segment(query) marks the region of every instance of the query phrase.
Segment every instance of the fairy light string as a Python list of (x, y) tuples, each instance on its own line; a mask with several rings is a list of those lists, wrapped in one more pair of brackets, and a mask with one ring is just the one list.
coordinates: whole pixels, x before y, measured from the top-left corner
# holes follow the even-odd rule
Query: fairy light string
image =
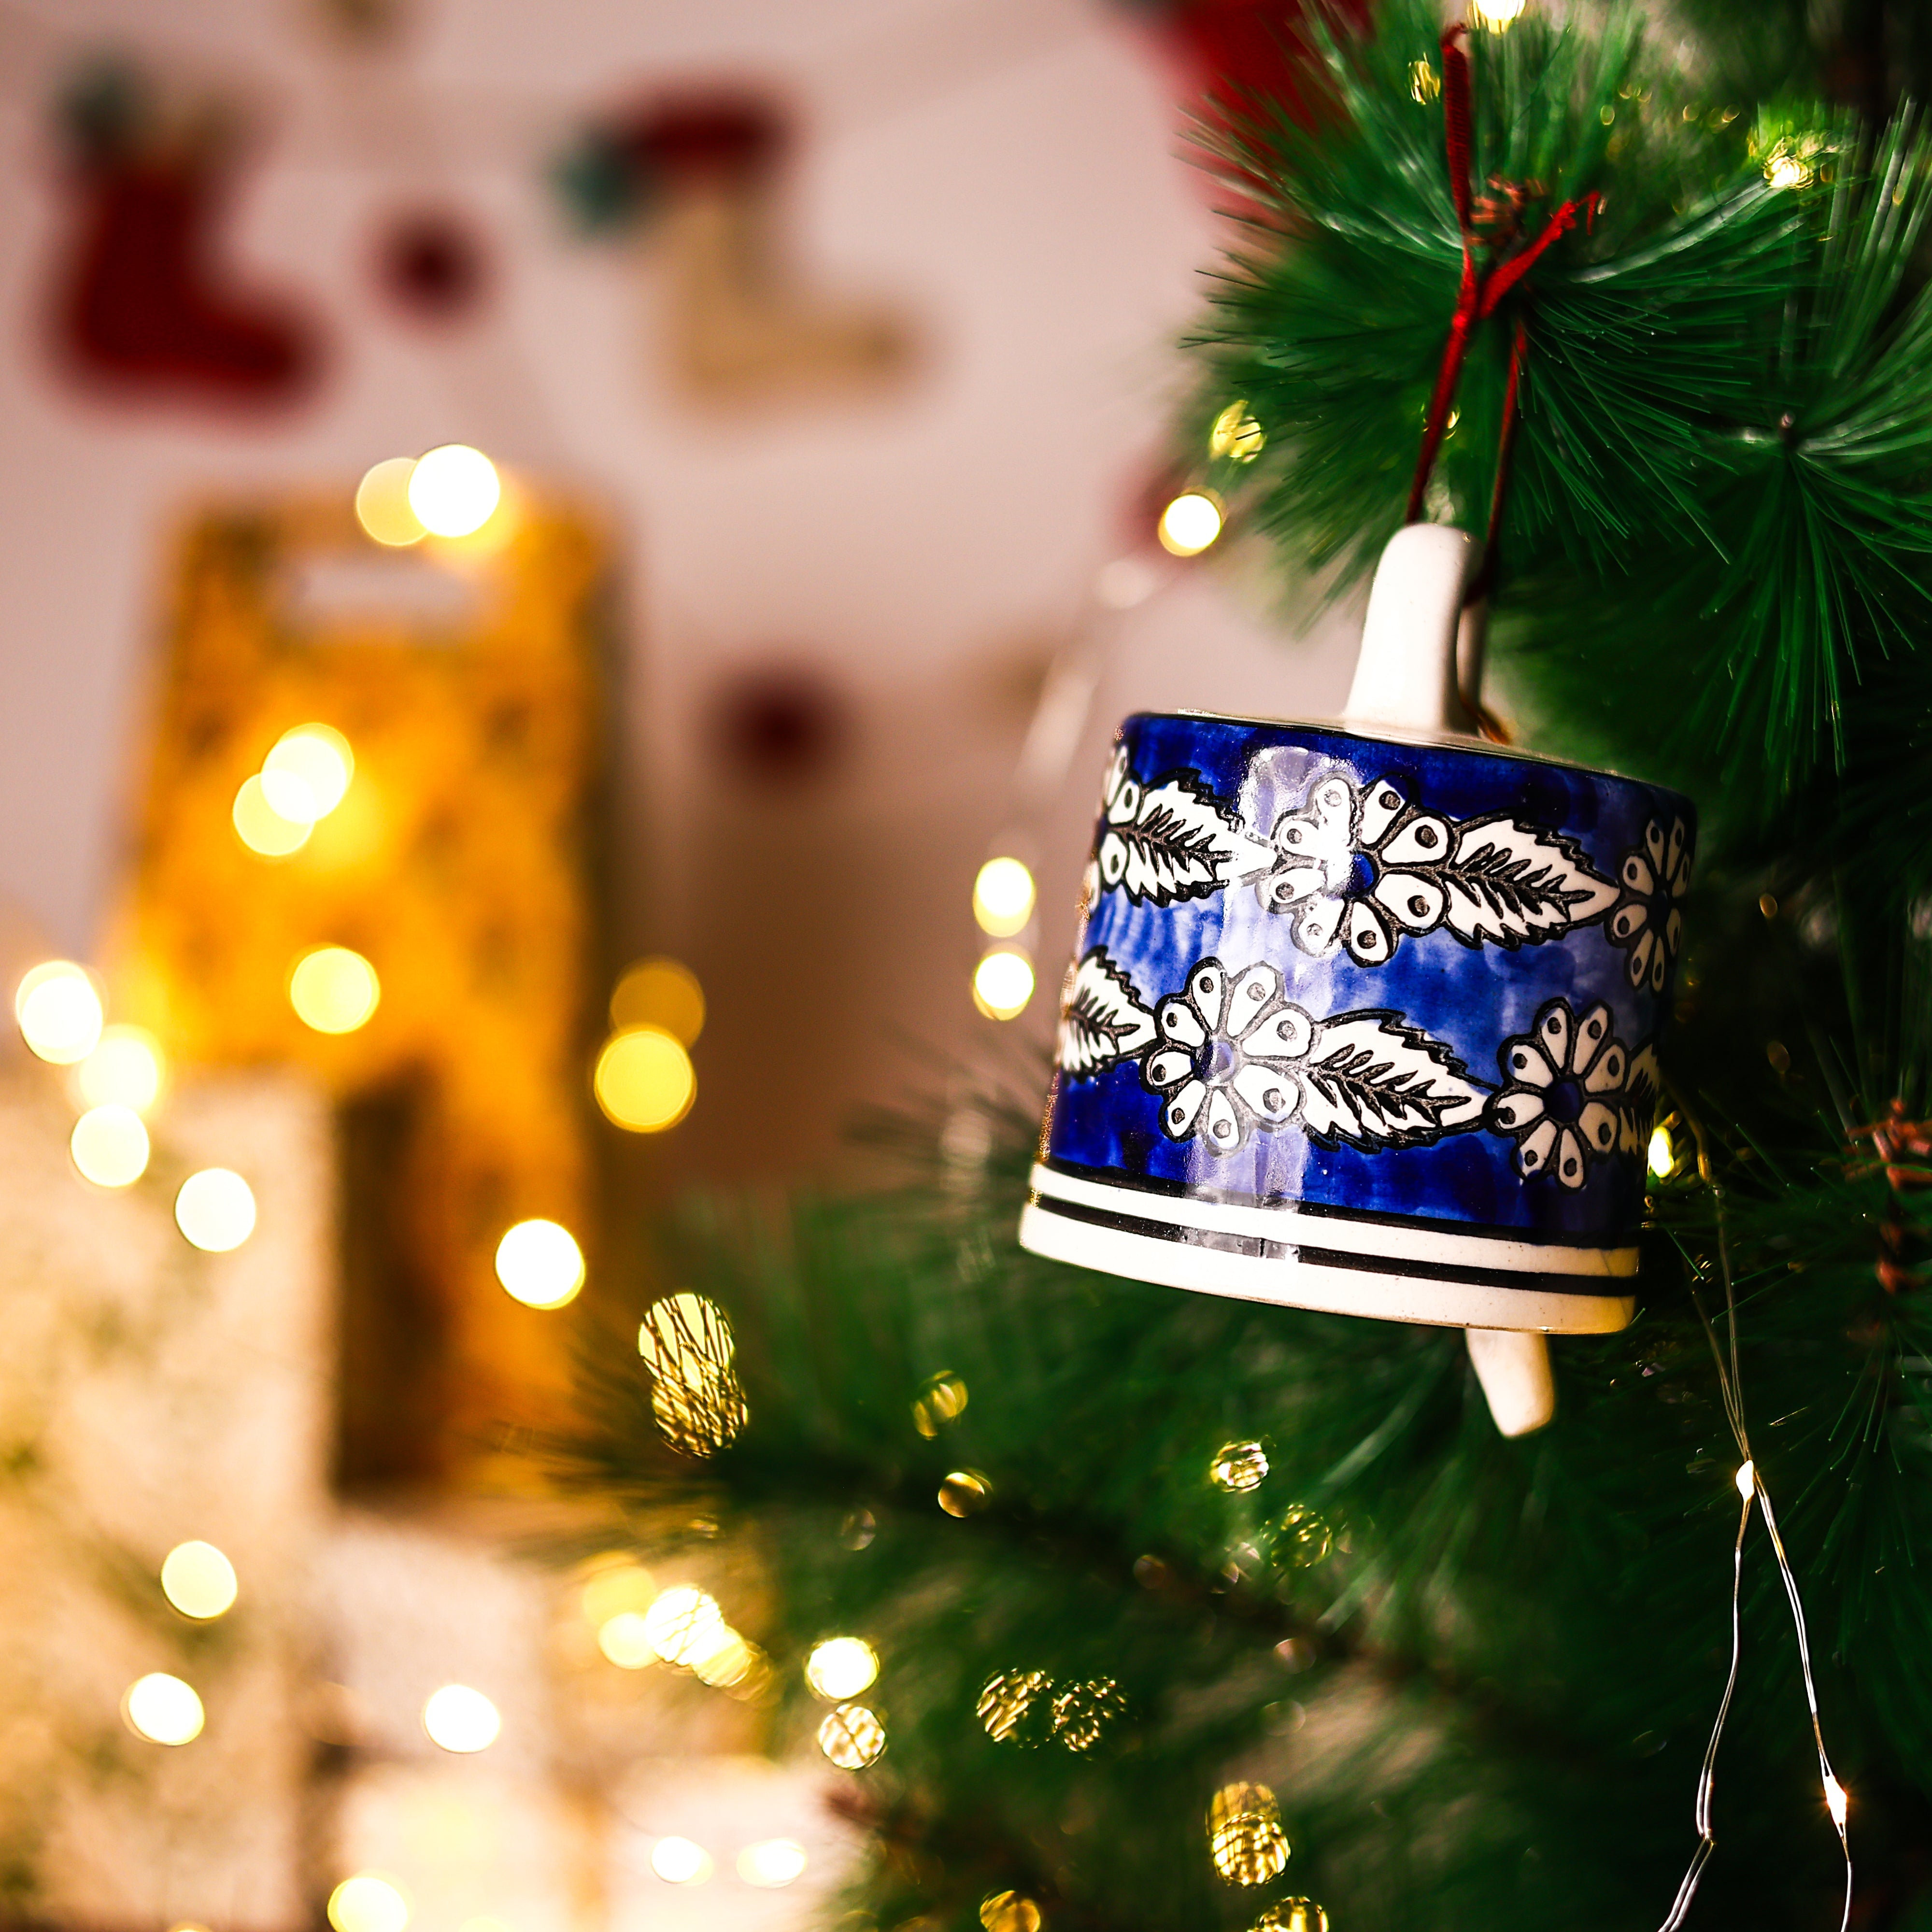
[(1731, 1604), (1732, 1652), (1727, 1679), (1700, 1772), (1694, 1811), (1699, 1844), (1660, 1932), (1677, 1932), (1688, 1916), (1703, 1872), (1716, 1845), (1712, 1814), (1715, 1762), (1737, 1684), (1741, 1653), (1741, 1604), (1743, 1550), (1754, 1502), (1760, 1508), (1792, 1616), (1822, 1794), (1843, 1852), (1846, 1876), (1839, 1932), (1848, 1932), (1853, 1893), (1854, 1870), (1848, 1835), (1849, 1796), (1833, 1768), (1824, 1742), (1805, 1618), (1798, 1582), (1778, 1528), (1769, 1492), (1751, 1454), (1744, 1406), (1738, 1343), (1736, 1293), (1728, 1240), (1724, 1191), (1713, 1171), (1706, 1136), (1697, 1117), (1679, 1097), (1678, 1109), (1696, 1142), (1699, 1178), (1714, 1202), (1720, 1274), (1724, 1289), (1726, 1336), (1722, 1344), (1694, 1283), (1691, 1296), (1712, 1349), (1726, 1418), (1741, 1460), (1736, 1478), (1742, 1503), (1734, 1548)]

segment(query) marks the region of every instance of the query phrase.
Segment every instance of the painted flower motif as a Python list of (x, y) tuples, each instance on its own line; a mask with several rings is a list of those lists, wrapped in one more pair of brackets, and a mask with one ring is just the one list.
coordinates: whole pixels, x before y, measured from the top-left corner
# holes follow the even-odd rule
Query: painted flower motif
[(1547, 1172), (1566, 1189), (1581, 1188), (1592, 1162), (1607, 1157), (1616, 1150), (1629, 1105), (1630, 1054), (1614, 1035), (1612, 1017), (1607, 1006), (1596, 1005), (1580, 1018), (1566, 1000), (1558, 998), (1540, 1008), (1531, 1033), (1505, 1040), (1498, 1053), (1507, 1084), (1490, 1102), (1489, 1123), (1492, 1130), (1515, 1138), (1518, 1170), (1526, 1178)]
[(1617, 901), (1616, 887), (1596, 873), (1580, 849), (1562, 836), (1502, 816), (1457, 820), (1414, 806), (1386, 778), (1358, 790), (1346, 778), (1333, 772), (1313, 785), (1302, 810), (1283, 814), (1274, 826), (1275, 867), (1257, 887), (1264, 904), (1274, 911), (1293, 914), (1297, 944), (1320, 957), (1342, 944), (1359, 965), (1377, 967), (1392, 957), (1405, 934), (1418, 936), (1444, 927), (1471, 948), (1494, 943), (1510, 950), (1541, 941), (1603, 916)]
[(1200, 1135), (1218, 1153), (1230, 1153), (1240, 1144), (1251, 1126), (1279, 1126), (1293, 1116), (1301, 1096), (1300, 1085), (1286, 1065), (1304, 1058), (1313, 1039), (1313, 1023), (1302, 1008), (1281, 1000), (1282, 979), (1276, 968), (1262, 962), (1231, 976), (1217, 958), (1202, 960), (1190, 976), (1184, 993), (1162, 999), (1155, 1012), (1160, 1041), (1142, 1063), (1145, 1087), (1166, 1096), (1160, 1117), (1163, 1131), (1174, 1140)]
[(1682, 948), (1682, 917), (1679, 904), (1688, 890), (1692, 854), (1686, 826), (1681, 819), (1674, 820), (1667, 837), (1655, 820), (1646, 825), (1642, 845), (1625, 856), (1618, 876), (1624, 896), (1608, 924), (1612, 942), (1628, 949), (1628, 971), (1631, 986), (1660, 992)]

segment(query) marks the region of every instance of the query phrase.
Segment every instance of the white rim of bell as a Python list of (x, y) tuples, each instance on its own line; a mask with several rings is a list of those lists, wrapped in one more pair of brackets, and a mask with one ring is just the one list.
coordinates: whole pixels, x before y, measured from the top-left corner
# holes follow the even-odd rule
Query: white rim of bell
[[(1626, 1326), (1634, 1312), (1634, 1296), (1616, 1291), (1637, 1273), (1638, 1250), (1557, 1246), (1304, 1213), (1292, 1203), (1267, 1208), (1159, 1194), (1086, 1180), (1036, 1166), (1018, 1234), (1022, 1246), (1048, 1258), (1179, 1288), (1288, 1306), (1446, 1326), (1541, 1330), (1548, 1333), (1606, 1333)], [(1552, 1276), (1576, 1280), (1576, 1289), (1550, 1285)]]

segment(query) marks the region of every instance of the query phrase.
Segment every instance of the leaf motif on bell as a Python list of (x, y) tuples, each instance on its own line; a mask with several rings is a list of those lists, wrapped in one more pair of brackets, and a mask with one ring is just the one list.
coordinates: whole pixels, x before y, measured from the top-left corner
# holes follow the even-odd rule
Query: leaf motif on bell
[(1445, 921), (1458, 938), (1472, 946), (1492, 940), (1510, 948), (1538, 941), (1600, 918), (1618, 902), (1618, 887), (1594, 872), (1574, 842), (1553, 834), (1501, 818), (1458, 826), (1454, 857), (1438, 874), (1446, 892)]
[(1112, 962), (1103, 946), (1096, 946), (1081, 958), (1070, 975), (1064, 997), (1058, 1032), (1058, 1064), (1072, 1078), (1090, 1078), (1114, 1063), (1136, 1057), (1154, 1041), (1155, 1020), (1126, 975)]
[(1174, 770), (1144, 784), (1133, 777), (1124, 748), (1116, 751), (1103, 791), (1102, 822), (1094, 856), (1102, 890), (1122, 890), (1130, 899), (1162, 905), (1209, 896), (1224, 886), (1256, 876), (1274, 862), (1273, 846), (1248, 830), (1230, 808), (1214, 795), (1193, 770)]
[(1481, 1119), (1487, 1095), (1466, 1077), (1467, 1070), (1449, 1048), (1401, 1022), (1393, 1012), (1353, 1013), (1317, 1025), (1305, 1059), (1297, 1068), (1303, 1087), (1300, 1121), (1310, 1137), (1324, 1143), (1344, 1142), (1364, 1148), (1426, 1145), (1445, 1133), (1473, 1126)]

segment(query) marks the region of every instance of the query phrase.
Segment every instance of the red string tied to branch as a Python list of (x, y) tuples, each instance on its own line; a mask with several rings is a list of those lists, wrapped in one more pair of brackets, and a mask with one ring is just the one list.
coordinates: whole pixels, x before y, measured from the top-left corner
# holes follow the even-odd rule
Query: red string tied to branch
[[(1442, 90), (1448, 175), (1461, 238), (1462, 268), (1456, 304), (1429, 409), (1405, 520), (1418, 522), (1475, 325), (1488, 318), (1543, 254), (1579, 222), (1593, 223), (1599, 199), (1595, 193), (1564, 202), (1555, 209), (1536, 236), (1514, 252), (1478, 268), (1478, 250), (1489, 246), (1478, 231), (1472, 176), (1471, 80), (1468, 58), (1459, 44), (1468, 30), (1460, 23), (1444, 33), (1441, 44), (1443, 63)], [(1519, 404), (1520, 374), (1526, 345), (1526, 324), (1519, 317), (1514, 334), (1496, 477), (1483, 566), (1471, 590), (1472, 600), (1485, 592), (1491, 576)], [(1524, 198), (1520, 192), (1510, 193), (1512, 202)]]

